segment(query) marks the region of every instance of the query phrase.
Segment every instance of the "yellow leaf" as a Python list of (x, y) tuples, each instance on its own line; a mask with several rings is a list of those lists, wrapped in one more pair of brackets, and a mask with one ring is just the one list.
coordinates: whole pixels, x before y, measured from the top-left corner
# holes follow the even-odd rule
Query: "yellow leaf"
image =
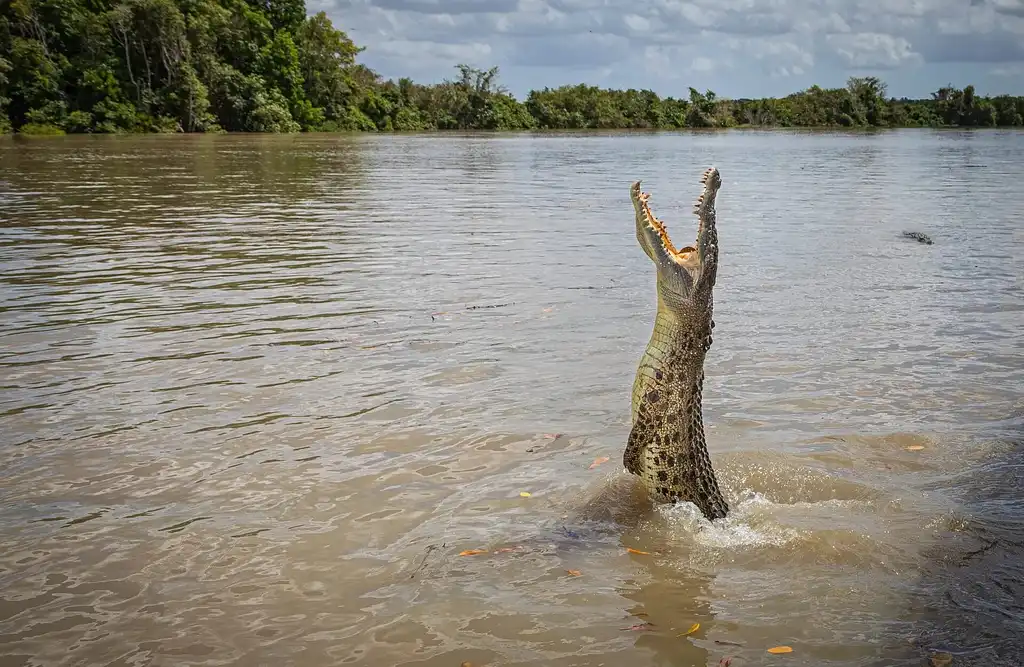
[(476, 549), (471, 549), (469, 550), (465, 550), (459, 553), (459, 556), (469, 556), (481, 554), (488, 552), (486, 550)]
[(925, 449), (925, 447), (921, 445), (911, 445), (904, 448), (908, 451), (919, 451)]
[(631, 548), (627, 548), (627, 552), (640, 555), (650, 555), (650, 553), (648, 552), (643, 551)]
[(788, 646), (777, 646), (767, 649), (767, 652), (774, 654), (781, 654), (790, 653), (794, 650)]
[(571, 570), (567, 570), (567, 573), (572, 576), (581, 576), (581, 572), (579, 570), (575, 570), (569, 569)]
[(592, 469), (608, 461), (609, 461), (609, 457), (605, 456), (597, 457), (589, 467), (589, 469)]
[(688, 630), (678, 635), (680, 637), (687, 636), (697, 631), (700, 627), (700, 623), (694, 623)]
[(523, 491), (518, 494), (522, 497), (526, 498), (531, 497), (531, 493), (525, 491)]

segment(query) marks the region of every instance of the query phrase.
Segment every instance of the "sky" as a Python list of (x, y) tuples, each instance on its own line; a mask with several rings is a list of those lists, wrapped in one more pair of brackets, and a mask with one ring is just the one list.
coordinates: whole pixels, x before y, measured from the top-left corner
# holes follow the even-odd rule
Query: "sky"
[(530, 89), (581, 83), (611, 88), (648, 88), (663, 96), (687, 97), (690, 86), (729, 98), (783, 96), (813, 86), (842, 87), (850, 76), (877, 76), (887, 83), (889, 96), (921, 98), (948, 84), (961, 88), (973, 83), (979, 94), (1024, 94), (1024, 0), (635, 0), (306, 0), (309, 13), (322, 10), (359, 45), (367, 48), (358, 59), (387, 78), (410, 77), (424, 84), (458, 76), (454, 65), (462, 63), (483, 69), (499, 66), (499, 82), (522, 100)]

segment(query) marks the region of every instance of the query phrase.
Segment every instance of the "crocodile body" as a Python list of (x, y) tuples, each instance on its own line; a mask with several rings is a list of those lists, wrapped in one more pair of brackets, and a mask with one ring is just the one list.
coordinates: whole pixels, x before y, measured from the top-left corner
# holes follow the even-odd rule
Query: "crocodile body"
[(930, 245), (934, 243), (931, 238), (926, 234), (920, 232), (916, 232), (904, 231), (902, 235), (906, 238), (916, 240), (921, 243)]
[(672, 245), (663, 222), (655, 217), (648, 204), (649, 194), (641, 192), (639, 180), (631, 185), (630, 195), (634, 206), (637, 240), (656, 266), (658, 304), (653, 333), (640, 361), (632, 392), (632, 425), (623, 458), (626, 470), (639, 477), (653, 500), (660, 502), (693, 502), (709, 520), (726, 517), (729, 508), (720, 490), (706, 445), (702, 416), (702, 392), (705, 356), (712, 343), (713, 292), (718, 266), (718, 248), (715, 202), (721, 179), (718, 170), (710, 167), (702, 176), (703, 191), (693, 208), (699, 222), (696, 244), (678, 250)]

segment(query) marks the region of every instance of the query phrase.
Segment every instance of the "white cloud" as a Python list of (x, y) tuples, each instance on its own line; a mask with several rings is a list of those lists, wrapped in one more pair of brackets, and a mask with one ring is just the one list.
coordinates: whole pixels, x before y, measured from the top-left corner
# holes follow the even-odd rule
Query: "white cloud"
[(840, 34), (828, 36), (827, 42), (834, 47), (837, 54), (851, 67), (859, 69), (891, 69), (905, 65), (920, 64), (923, 60), (920, 54), (913, 50), (909, 41), (904, 38), (881, 33), (857, 33), (855, 34)]
[(623, 21), (630, 30), (634, 32), (641, 33), (649, 31), (651, 28), (651, 22), (648, 18), (634, 14), (628, 14), (623, 17)]
[(712, 72), (715, 68), (715, 63), (709, 58), (700, 56), (693, 59), (690, 66), (690, 69), (696, 72)]
[(1010, 77), (1024, 79), (1024, 63), (1020, 63), (1012, 65), (997, 67), (991, 70), (991, 74), (998, 77)]
[(464, 44), (460, 43), (445, 44), (434, 42), (397, 40), (384, 43), (380, 47), (381, 53), (394, 57), (421, 60), (428, 59), (446, 62), (477, 62), (490, 56), (493, 53), (489, 44), (476, 42)]

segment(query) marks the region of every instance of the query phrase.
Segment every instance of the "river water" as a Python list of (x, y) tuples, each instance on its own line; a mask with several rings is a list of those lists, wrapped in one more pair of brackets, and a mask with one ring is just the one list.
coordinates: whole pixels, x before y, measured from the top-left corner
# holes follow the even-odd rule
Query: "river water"
[[(816, 665), (1024, 664), (1024, 367), (1020, 334), (1024, 320), (1024, 133), (920, 131), (863, 134), (734, 131), (725, 133), (370, 136), (83, 137), (0, 142), (0, 665), (547, 665), (719, 665)], [(697, 225), (689, 212), (703, 170), (714, 163), (722, 172), (715, 340), (707, 358), (704, 413), (711, 455), (733, 512), (711, 526), (689, 506), (649, 508), (622, 469), (631, 383), (654, 317), (653, 267), (636, 242), (627, 187), (640, 177), (678, 246), (692, 240)], [(900, 237), (903, 230), (928, 233), (933, 246)]]

